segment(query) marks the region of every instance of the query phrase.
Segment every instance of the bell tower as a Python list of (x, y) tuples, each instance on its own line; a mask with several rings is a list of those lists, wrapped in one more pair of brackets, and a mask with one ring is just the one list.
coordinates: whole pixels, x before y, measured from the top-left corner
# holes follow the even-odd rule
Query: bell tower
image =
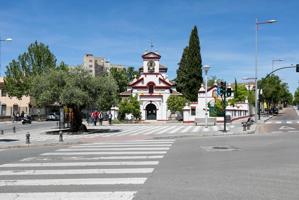
[(159, 73), (159, 68), (160, 64), (159, 62), (161, 57), (159, 53), (157, 52), (149, 51), (151, 52), (146, 52), (142, 55), (143, 61), (143, 73)]

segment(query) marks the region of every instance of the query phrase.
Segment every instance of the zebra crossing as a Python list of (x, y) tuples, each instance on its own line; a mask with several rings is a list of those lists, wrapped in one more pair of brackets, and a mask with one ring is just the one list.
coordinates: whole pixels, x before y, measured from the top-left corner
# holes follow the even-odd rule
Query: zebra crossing
[(265, 124), (299, 124), (299, 120), (273, 120), (265, 122)]
[(11, 200), (28, 200), (45, 199), (58, 200), (62, 199), (67, 200), (107, 200), (131, 200), (146, 181), (149, 176), (170, 149), (175, 141), (172, 139), (165, 139), (161, 140), (141, 140), (117, 142), (94, 143), (82, 144), (59, 149), (53, 152), (43, 153), (36, 157), (31, 157), (23, 159), (15, 163), (9, 163), (0, 165), (0, 199)]
[[(205, 126), (183, 125), (126, 125), (128, 126), (120, 125), (114, 125), (110, 127), (109, 128), (109, 132), (105, 133), (101, 133), (102, 138), (103, 137), (109, 137), (128, 136), (145, 135), (143, 136), (150, 135), (168, 135), (183, 134), (181, 133), (188, 134), (192, 134), (202, 132), (211, 131), (215, 132), (223, 129), (223, 125), (214, 126), (210, 126), (207, 128), (203, 127)], [(227, 126), (228, 129), (233, 128), (236, 126), (232, 124)], [(100, 129), (104, 129), (107, 127), (95, 127)]]

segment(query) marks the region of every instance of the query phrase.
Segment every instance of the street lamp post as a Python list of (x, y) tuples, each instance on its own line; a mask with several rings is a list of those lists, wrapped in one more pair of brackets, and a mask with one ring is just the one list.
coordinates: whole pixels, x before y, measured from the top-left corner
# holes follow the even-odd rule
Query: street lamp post
[(204, 65), (203, 68), (205, 72), (205, 126), (207, 129), (208, 125), (208, 118), (207, 103), (207, 81), (208, 83), (207, 74), (210, 67), (209, 65)]
[(1, 75), (1, 43), (3, 42), (7, 42), (12, 41), (12, 38), (1, 39), (1, 36), (0, 38), (0, 77)]
[(268, 20), (260, 22), (259, 23), (258, 18), (256, 18), (256, 47), (255, 64), (255, 112), (255, 119), (256, 123), (258, 120), (259, 104), (258, 100), (259, 101), (257, 82), (258, 80), (258, 33), (259, 25), (268, 24), (274, 23), (278, 21), (276, 20)]

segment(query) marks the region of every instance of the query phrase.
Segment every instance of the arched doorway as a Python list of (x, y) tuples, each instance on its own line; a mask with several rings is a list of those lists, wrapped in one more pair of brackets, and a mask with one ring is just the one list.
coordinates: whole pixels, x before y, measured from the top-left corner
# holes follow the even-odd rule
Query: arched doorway
[(146, 119), (149, 120), (156, 120), (157, 116), (156, 113), (157, 109), (155, 105), (151, 103), (147, 105), (146, 108)]

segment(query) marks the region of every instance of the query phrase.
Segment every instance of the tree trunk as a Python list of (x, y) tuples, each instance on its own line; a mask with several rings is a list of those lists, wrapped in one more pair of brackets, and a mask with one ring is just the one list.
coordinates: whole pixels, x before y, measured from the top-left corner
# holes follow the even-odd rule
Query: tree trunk
[(82, 117), (81, 108), (77, 106), (72, 106), (72, 111), (71, 115), (70, 124), (71, 128), (70, 131), (75, 132), (83, 131), (87, 131), (86, 127), (83, 123), (82, 125)]

